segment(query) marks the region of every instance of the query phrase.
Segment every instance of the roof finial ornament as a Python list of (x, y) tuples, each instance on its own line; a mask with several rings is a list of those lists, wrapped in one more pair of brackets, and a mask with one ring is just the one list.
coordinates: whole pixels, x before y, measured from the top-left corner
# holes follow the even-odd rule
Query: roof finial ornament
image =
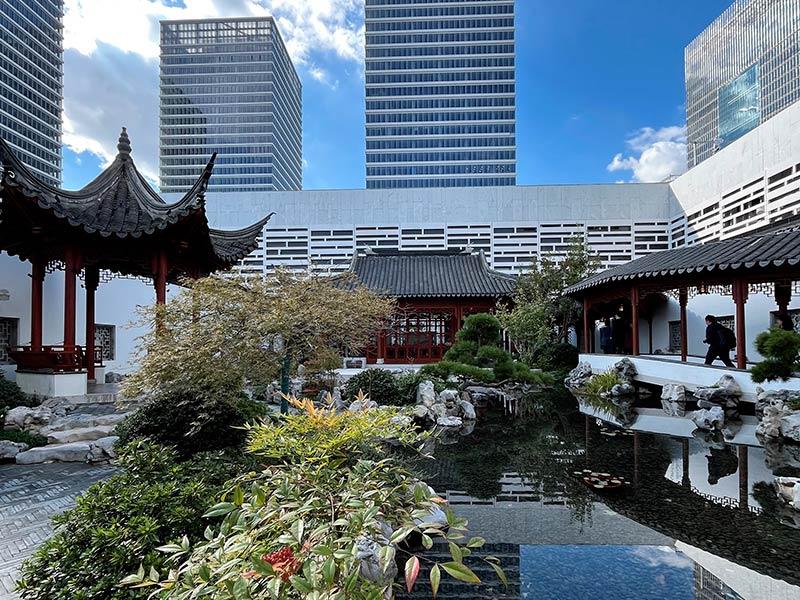
[(122, 130), (119, 137), (118, 142), (117, 148), (120, 155), (124, 155), (123, 158), (130, 155), (132, 149), (130, 144), (130, 140), (127, 133), (126, 127), (122, 127)]

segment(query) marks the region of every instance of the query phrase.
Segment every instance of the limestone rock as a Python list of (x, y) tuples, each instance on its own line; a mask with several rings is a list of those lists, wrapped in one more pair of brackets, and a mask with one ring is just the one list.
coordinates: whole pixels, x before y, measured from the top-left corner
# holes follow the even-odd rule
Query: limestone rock
[(356, 558), (360, 563), (360, 574), (366, 580), (381, 585), (387, 585), (393, 582), (398, 573), (398, 568), (395, 561), (390, 561), (386, 572), (382, 569), (380, 558), (381, 545), (373, 539), (363, 536), (356, 540), (355, 544)]
[(412, 423), (412, 418), (408, 416), (402, 415), (398, 415), (391, 418), (390, 423), (397, 425), (401, 427), (409, 427)]
[(38, 432), (42, 427), (47, 426), (50, 422), (56, 416), (52, 410), (46, 406), (30, 407), (21, 406), (10, 409), (6, 415), (4, 428), (10, 430), (19, 430), (34, 433)]
[(757, 400), (755, 410), (756, 416), (760, 418), (763, 416), (763, 412), (766, 407), (770, 405), (777, 406), (782, 406), (796, 402), (800, 402), (800, 391), (783, 389), (779, 390), (765, 390), (759, 386), (756, 389)]
[(459, 391), (451, 389), (447, 389), (442, 391), (439, 395), (439, 402), (448, 403), (452, 403), (456, 402), (459, 398)]
[(356, 400), (350, 404), (348, 410), (351, 412), (358, 412), (378, 408), (377, 402), (370, 400), (366, 400), (362, 401)]
[(476, 414), (474, 406), (471, 403), (464, 400), (459, 400), (458, 403), (463, 419), (468, 420), (476, 420)]
[(623, 358), (614, 364), (613, 368), (617, 373), (622, 382), (631, 382), (635, 377), (637, 373), (636, 367), (629, 358)]
[(116, 458), (117, 455), (114, 447), (120, 438), (117, 436), (108, 436), (103, 438), (93, 441), (87, 454), (86, 459), (90, 462), (100, 462)]
[(414, 407), (412, 414), (414, 418), (422, 420), (427, 420), (430, 414), (429, 409), (421, 404)]
[(467, 400), (475, 406), (486, 407), (492, 402), (501, 399), (501, 392), (496, 388), (480, 386), (469, 386), (464, 391), (461, 398)]
[(447, 408), (444, 404), (436, 403), (429, 407), (430, 413), (437, 419), (451, 417), (454, 415), (447, 415)]
[(0, 440), (0, 462), (2, 462), (14, 459), (20, 452), (23, 452), (29, 449), (28, 445), (24, 443), (4, 440)]
[(48, 426), (44, 427), (39, 431), (41, 435), (47, 436), (53, 432), (90, 427), (105, 426), (115, 426), (127, 417), (129, 413), (112, 413), (103, 415), (81, 414), (76, 414), (55, 419)]
[(631, 383), (624, 381), (623, 383), (617, 384), (612, 387), (610, 391), (610, 395), (617, 398), (634, 395), (635, 389)]
[(426, 406), (432, 406), (436, 401), (436, 394), (433, 382), (426, 380), (419, 383), (417, 390), (417, 404), (423, 404)]
[(756, 435), (761, 437), (777, 439), (781, 437), (782, 433), (782, 419), (786, 416), (790, 415), (791, 411), (783, 405), (782, 401), (778, 401), (765, 405), (762, 409), (762, 415), (756, 429)]
[(74, 442), (72, 443), (49, 445), (30, 449), (16, 455), (16, 460), (17, 464), (37, 464), (47, 462), (84, 462), (91, 448), (91, 442)]
[(332, 394), (333, 402), (333, 407), (337, 412), (341, 412), (347, 409), (347, 405), (343, 400), (341, 390), (339, 387), (334, 387)]
[(800, 411), (796, 412), (793, 412), (784, 416), (780, 420), (780, 424), (779, 428), (782, 436), (795, 442), (800, 442)]
[(114, 429), (114, 425), (79, 428), (62, 431), (53, 431), (47, 437), (48, 444), (65, 444), (75, 442), (97, 440), (109, 436)]
[(462, 419), (457, 417), (452, 417), (446, 416), (437, 418), (436, 423), (438, 426), (445, 427), (462, 427), (463, 423)]
[(724, 425), (724, 412), (721, 407), (717, 406), (710, 409), (700, 409), (691, 413), (688, 415), (696, 425), (698, 428), (709, 431), (714, 430), (721, 430)]
[(718, 404), (723, 404), (726, 400), (733, 399), (738, 399), (742, 394), (741, 388), (732, 376), (728, 375), (724, 375), (712, 386), (698, 388), (692, 393), (697, 400), (705, 400), (714, 402)]
[(593, 374), (591, 366), (588, 362), (580, 362), (575, 368), (570, 371), (564, 381), (565, 386), (570, 389), (577, 389), (582, 388)]
[(110, 384), (115, 383), (119, 383), (123, 380), (123, 376), (120, 374), (112, 371), (105, 374), (105, 383)]
[(685, 417), (686, 393), (685, 386), (681, 384), (665, 384), (662, 389), (661, 400), (662, 408), (667, 415), (675, 417)]
[(791, 477), (775, 477), (775, 484), (779, 498), (795, 510), (800, 510), (800, 479)]

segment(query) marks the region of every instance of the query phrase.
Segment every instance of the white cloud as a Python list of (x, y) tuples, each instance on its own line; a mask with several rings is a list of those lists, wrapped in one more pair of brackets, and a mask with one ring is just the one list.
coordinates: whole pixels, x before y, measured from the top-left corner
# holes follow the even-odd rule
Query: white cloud
[(364, 43), (363, 0), (184, 0), (185, 6), (173, 6), (166, 0), (66, 0), (64, 23), (65, 72), (64, 79), (64, 144), (76, 152), (89, 151), (108, 162), (116, 155), (117, 136), (122, 125), (129, 127), (137, 165), (148, 177), (155, 178), (157, 173), (159, 20), (271, 15), (275, 18), (288, 51), (301, 76), (307, 75), (336, 90), (338, 83), (319, 63), (334, 58), (342, 61), (355, 63), (363, 70)]
[(632, 154), (626, 155), (622, 153), (616, 154), (607, 166), (607, 170), (611, 172), (622, 171), (632, 171), (632, 180), (638, 182), (656, 182), (663, 181), (672, 176), (679, 175), (686, 171), (687, 144), (685, 127), (677, 126), (670, 126), (657, 129), (650, 127), (645, 127), (635, 132), (625, 141)]

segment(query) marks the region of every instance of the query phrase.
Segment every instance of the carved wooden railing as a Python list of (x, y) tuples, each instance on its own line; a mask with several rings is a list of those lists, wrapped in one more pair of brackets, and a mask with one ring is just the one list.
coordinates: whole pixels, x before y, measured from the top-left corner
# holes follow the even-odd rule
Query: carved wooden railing
[[(23, 371), (58, 372), (66, 372), (79, 371), (87, 368), (89, 359), (84, 348), (80, 346), (67, 347), (63, 346), (44, 346), (38, 349), (28, 346), (16, 346), (9, 349), (9, 356), (17, 365), (18, 370)], [(93, 359), (95, 366), (103, 366), (102, 347), (95, 347)]]

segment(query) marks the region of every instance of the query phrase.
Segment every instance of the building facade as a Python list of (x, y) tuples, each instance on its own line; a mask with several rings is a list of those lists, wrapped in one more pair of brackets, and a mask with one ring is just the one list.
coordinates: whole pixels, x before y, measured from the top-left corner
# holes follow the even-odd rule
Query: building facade
[(732, 5), (685, 49), (685, 68), (688, 151), (689, 167), (696, 165), (800, 99), (800, 0), (735, 0)]
[(15, 0), (0, 2), (0, 136), (13, 147), (25, 164), (51, 185), (58, 186), (61, 181), (61, 156), (63, 81), (63, 34), (62, 27), (64, 7), (63, 0)]
[(214, 192), (296, 190), (302, 188), (302, 86), (273, 18), (248, 18), (172, 21), (161, 21), (160, 122), (160, 187), (163, 192), (182, 192), (189, 189), (213, 152), (217, 154), (215, 176), (209, 190)]
[(516, 117), (514, 0), (403, 0), (366, 0), (366, 185), (368, 189), (494, 186), (516, 184)]

